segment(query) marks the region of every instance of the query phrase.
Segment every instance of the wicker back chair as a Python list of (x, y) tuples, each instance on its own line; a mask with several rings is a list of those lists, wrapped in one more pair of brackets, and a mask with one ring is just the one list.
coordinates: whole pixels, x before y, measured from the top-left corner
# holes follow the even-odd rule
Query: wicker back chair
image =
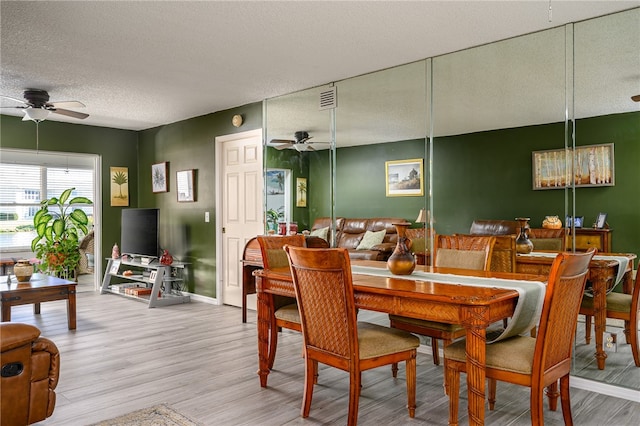
[(357, 322), (349, 253), (345, 248), (323, 249), (311, 249), (288, 246), (285, 249), (289, 256), (295, 291), (301, 315), (306, 364), (302, 416), (306, 418), (309, 414), (318, 362), (346, 371), (350, 378), (348, 425), (357, 425), (358, 407), (361, 385), (361, 371), (405, 360), (409, 415), (414, 418), (416, 390), (416, 349), (419, 345), (419, 338), (408, 333), (374, 324)]
[[(489, 380), (489, 406), (491, 410), (495, 407), (496, 380), (531, 387), (531, 425), (543, 425), (543, 388), (549, 387), (548, 393), (550, 408), (555, 411), (557, 404), (557, 383), (560, 379), (560, 392), (564, 422), (568, 425), (572, 424), (569, 383), (573, 345), (578, 313), (585, 285), (589, 264), (595, 250), (584, 253), (559, 253), (552, 264), (537, 334), (537, 337), (517, 336), (494, 343), (486, 346), (486, 376)], [(449, 387), (450, 407), (449, 424), (458, 424), (458, 412), (460, 372), (466, 370), (465, 339), (446, 346), (444, 353), (446, 381)]]
[[(638, 337), (638, 322), (640, 318), (640, 272), (637, 272), (633, 286), (630, 292), (626, 293), (610, 292), (606, 297), (606, 317), (623, 320), (625, 325), (624, 330), (626, 343), (631, 345), (633, 359), (636, 367), (640, 367), (640, 349)], [(585, 339), (587, 344), (590, 344), (592, 318), (595, 314), (594, 309), (594, 297), (586, 294), (583, 297), (579, 313), (585, 315)]]
[[(496, 240), (496, 236), (484, 236), (455, 234), (457, 235), (436, 235), (434, 247), (435, 261), (435, 267), (445, 267), (481, 270), (490, 270), (493, 248)], [(439, 358), (438, 339), (443, 340), (444, 347), (454, 340), (465, 335), (465, 329), (460, 325), (443, 323), (432, 321), (416, 319), (394, 315), (389, 316), (391, 327), (426, 336), (431, 338), (432, 353), (434, 365), (439, 365)]]
[[(274, 311), (271, 317), (268, 363), (269, 369), (273, 368), (277, 346), (278, 334), (279, 329), (286, 328), (300, 332), (302, 331), (298, 307), (295, 300), (289, 297), (279, 296), (273, 296), (273, 301)], [(261, 249), (263, 265), (265, 269), (270, 269), (285, 268), (289, 266), (287, 255), (283, 249), (285, 245), (304, 247), (306, 244), (304, 235), (294, 235), (292, 236), (258, 236), (257, 239)]]
[(567, 228), (554, 229), (540, 228), (528, 228), (528, 235), (534, 246), (534, 250), (541, 250), (564, 251), (566, 246), (566, 236), (569, 229)]

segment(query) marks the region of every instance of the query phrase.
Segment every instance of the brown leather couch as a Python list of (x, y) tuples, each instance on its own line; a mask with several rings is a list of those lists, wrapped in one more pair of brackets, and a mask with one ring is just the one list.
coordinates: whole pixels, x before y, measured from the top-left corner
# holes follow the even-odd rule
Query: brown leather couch
[(55, 344), (48, 339), (40, 337), (40, 330), (32, 325), (17, 323), (1, 323), (0, 328), (0, 363), (1, 367), (0, 392), (1, 404), (0, 425), (6, 426), (26, 425), (41, 421), (52, 415), (55, 407), (56, 399), (55, 389), (58, 383), (60, 363), (59, 351)]
[[(534, 250), (545, 250), (562, 251), (565, 249), (567, 228), (554, 229), (534, 228), (527, 228), (527, 234), (534, 245)], [(479, 235), (492, 235), (497, 236), (504, 235), (519, 234), (520, 230), (518, 221), (502, 220), (474, 220), (471, 226), (470, 234)]]
[[(392, 224), (407, 222), (402, 218), (341, 218), (336, 218), (336, 246), (348, 249), (349, 253), (351, 259), (366, 260), (373, 260), (386, 261), (392, 253), (395, 248), (397, 241), (397, 234), (395, 226)], [(382, 243), (378, 244), (367, 250), (356, 250), (367, 231), (376, 232), (384, 229), (386, 231)], [(328, 216), (315, 219), (311, 232), (328, 227), (329, 231), (326, 239), (331, 243), (331, 220)]]

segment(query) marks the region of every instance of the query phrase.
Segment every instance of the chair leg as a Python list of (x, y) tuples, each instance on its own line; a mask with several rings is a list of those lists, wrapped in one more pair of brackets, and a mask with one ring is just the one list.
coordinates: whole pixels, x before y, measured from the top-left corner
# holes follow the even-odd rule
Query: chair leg
[(392, 363), (391, 367), (392, 375), (395, 378), (397, 378), (398, 368), (398, 363)]
[(460, 373), (458, 369), (451, 367), (450, 363), (445, 364), (446, 368), (445, 373), (449, 389), (449, 426), (457, 426), (458, 424), (459, 389), (460, 385)]
[(640, 367), (640, 343), (638, 337), (638, 327), (637, 329), (638, 320), (637, 316), (632, 314), (631, 318), (631, 322), (629, 337), (626, 341), (631, 345), (632, 353), (633, 357), (636, 367)]
[[(445, 395), (449, 395), (449, 388), (447, 376), (446, 372), (447, 366), (447, 360), (445, 357), (444, 362), (443, 385)], [(452, 343), (452, 340), (443, 340), (443, 347), (445, 348)]]
[(407, 407), (409, 411), (409, 418), (415, 418), (416, 402), (416, 353), (414, 352), (411, 358), (406, 360), (406, 372), (407, 392), (407, 396), (408, 402)]
[(592, 317), (589, 315), (585, 315), (585, 342), (587, 345), (590, 344), (591, 338), (591, 329)]
[(558, 384), (559, 383), (555, 382), (551, 384), (545, 389), (545, 392), (548, 398), (549, 405), (549, 409), (552, 411), (556, 411), (557, 409), (557, 404), (558, 396), (560, 395), (558, 391)]
[(269, 370), (272, 370), (274, 364), (277, 345), (278, 335), (278, 328), (276, 325), (274, 320), (271, 324), (270, 333), (269, 347), (268, 360), (268, 366)]
[(315, 372), (317, 372), (318, 364), (316, 360), (305, 359), (305, 374), (304, 393), (303, 397), (301, 414), (303, 418), (307, 418), (309, 415), (313, 392)]
[(566, 426), (573, 426), (570, 398), (570, 391), (569, 380), (570, 376), (568, 374), (560, 379), (560, 394), (562, 410), (564, 422)]
[(543, 394), (543, 390), (539, 384), (533, 384), (531, 388), (530, 402), (531, 420), (531, 425), (544, 425)]
[(350, 383), (349, 398), (348, 419), (347, 426), (357, 426), (359, 400), (361, 389), (361, 373), (359, 368), (352, 368), (350, 372)]
[(431, 339), (433, 361), (435, 365), (440, 365), (438, 345), (438, 339), (433, 337)]
[(489, 391), (488, 395), (489, 409), (494, 411), (496, 399), (497, 383), (496, 379), (489, 378), (488, 381), (488, 387)]

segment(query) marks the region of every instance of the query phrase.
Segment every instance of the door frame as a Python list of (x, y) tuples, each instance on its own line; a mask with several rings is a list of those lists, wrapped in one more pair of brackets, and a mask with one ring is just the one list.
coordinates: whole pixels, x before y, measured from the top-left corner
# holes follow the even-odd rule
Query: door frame
[[(215, 136), (215, 189), (216, 193), (215, 200), (215, 223), (216, 271), (216, 291), (215, 304), (222, 305), (224, 301), (222, 296), (223, 276), (220, 266), (224, 265), (223, 240), (222, 229), (223, 201), (222, 168), (222, 147), (223, 143), (245, 138), (259, 137), (263, 145), (263, 130), (261, 128), (253, 130), (220, 136)], [(260, 166), (264, 173), (264, 152), (260, 159)]]

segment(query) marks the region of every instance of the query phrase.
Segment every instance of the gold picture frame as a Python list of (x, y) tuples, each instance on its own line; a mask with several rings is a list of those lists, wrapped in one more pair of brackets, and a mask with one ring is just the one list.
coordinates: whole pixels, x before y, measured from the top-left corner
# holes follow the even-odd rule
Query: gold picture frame
[(296, 207), (307, 207), (307, 178), (298, 177), (296, 180)]
[(424, 196), (423, 166), (423, 158), (416, 159), (385, 161), (386, 197), (403, 196)]
[(110, 206), (121, 206), (125, 207), (129, 206), (128, 177), (128, 167), (110, 167)]

